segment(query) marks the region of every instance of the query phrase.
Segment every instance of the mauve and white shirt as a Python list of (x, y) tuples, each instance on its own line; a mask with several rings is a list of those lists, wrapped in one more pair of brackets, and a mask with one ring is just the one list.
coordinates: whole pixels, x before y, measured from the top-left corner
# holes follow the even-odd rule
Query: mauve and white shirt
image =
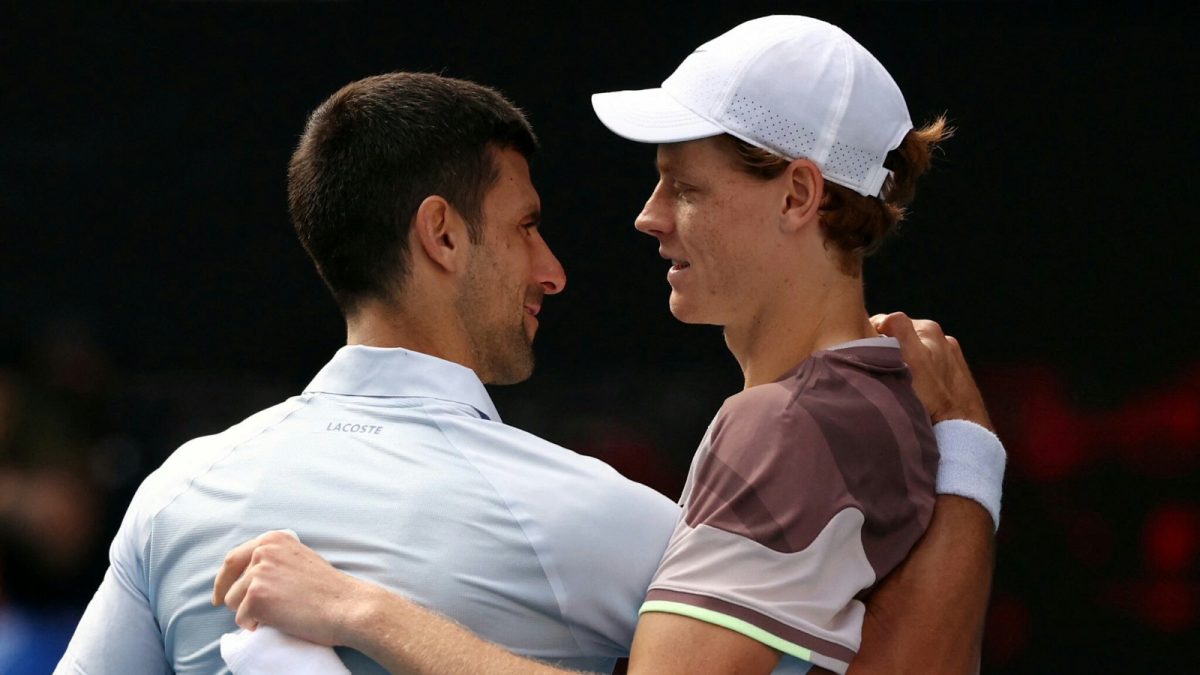
[(683, 512), (641, 611), (680, 614), (735, 631), (782, 652), (777, 674), (807, 672), (813, 664), (844, 673), (860, 646), (865, 597), (905, 557), (924, 532), (932, 516), (938, 460), (937, 441), (894, 338), (868, 338), (816, 352), (774, 382), (746, 389), (724, 402), (696, 453), (682, 499)]

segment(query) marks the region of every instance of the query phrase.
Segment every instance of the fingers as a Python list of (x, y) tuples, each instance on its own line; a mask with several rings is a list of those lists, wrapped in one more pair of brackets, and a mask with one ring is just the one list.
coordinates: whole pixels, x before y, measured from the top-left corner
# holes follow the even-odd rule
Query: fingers
[[(295, 532), (288, 529), (267, 532), (236, 547), (228, 553), (214, 581), (213, 595), (211, 601), (214, 606), (218, 606), (224, 601), (228, 604), (227, 598), (231, 589), (243, 574), (252, 561), (255, 552), (261, 545), (283, 542), (294, 540), (298, 542), (299, 538)], [(234, 605), (229, 606), (236, 609)]]
[(941, 326), (936, 321), (920, 319), (914, 320), (901, 312), (887, 314), (879, 314), (872, 316), (870, 320), (874, 328), (882, 334), (896, 338), (900, 343), (904, 360), (909, 363), (929, 357), (937, 359), (948, 350), (952, 354), (962, 354), (958, 342), (952, 337), (946, 336)]
[(258, 627), (259, 622), (251, 618), (250, 613), (250, 603), (242, 603), (237, 612), (235, 618), (235, 623), (241, 628), (252, 631)]
[(900, 344), (902, 358), (906, 363), (923, 362), (927, 355), (927, 349), (923, 344), (917, 329), (917, 324), (930, 323), (921, 321), (915, 322), (902, 312), (898, 312), (885, 315), (880, 314), (872, 317), (871, 321), (877, 331), (884, 335), (895, 338)]
[(253, 552), (260, 542), (262, 535), (246, 542), (232, 549), (226, 556), (222, 566), (214, 581), (213, 595), (211, 601), (214, 606), (219, 606), (233, 584), (240, 577), (250, 562)]
[(913, 320), (902, 313), (872, 316), (871, 323), (880, 333), (894, 337), (900, 342), (902, 358), (909, 366), (912, 373), (914, 389), (935, 423), (950, 419), (963, 419), (977, 423), (990, 429), (991, 423), (980, 392), (974, 381), (958, 340), (945, 334), (938, 322), (927, 320)]
[(242, 575), (232, 584), (227, 592), (222, 598), (223, 603), (232, 610), (238, 611), (253, 579), (253, 575)]
[(262, 594), (266, 587), (261, 576), (268, 569), (270, 564), (267, 559), (271, 556), (273, 542), (267, 542), (256, 547), (251, 555), (251, 560), (244, 574), (235, 581), (224, 598), (225, 605), (236, 612), (235, 621), (239, 626), (248, 630), (254, 630), (259, 622), (252, 614), (257, 614)]
[(912, 322), (916, 334), (927, 341), (931, 341), (939, 343), (945, 339), (944, 333), (940, 325), (936, 322), (929, 320), (917, 320)]
[(900, 340), (902, 344), (907, 341), (911, 341), (916, 338), (916, 334), (913, 321), (903, 312), (897, 312), (886, 315), (880, 314), (870, 318), (876, 330), (883, 334)]
[(949, 346), (950, 351), (956, 362), (958, 362), (961, 366), (966, 367), (966, 362), (963, 350), (959, 341), (952, 336), (947, 336), (946, 340)]

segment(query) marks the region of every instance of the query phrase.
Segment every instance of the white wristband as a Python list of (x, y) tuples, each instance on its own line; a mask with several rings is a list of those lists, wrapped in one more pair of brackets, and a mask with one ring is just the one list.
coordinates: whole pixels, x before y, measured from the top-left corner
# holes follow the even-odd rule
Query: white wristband
[(1003, 476), (1006, 462), (1006, 453), (1002, 444), (996, 435), (980, 425), (964, 420), (948, 420), (935, 424), (933, 428), (940, 454), (936, 485), (936, 493), (961, 496), (974, 500), (984, 507), (991, 515), (995, 528), (999, 527)]

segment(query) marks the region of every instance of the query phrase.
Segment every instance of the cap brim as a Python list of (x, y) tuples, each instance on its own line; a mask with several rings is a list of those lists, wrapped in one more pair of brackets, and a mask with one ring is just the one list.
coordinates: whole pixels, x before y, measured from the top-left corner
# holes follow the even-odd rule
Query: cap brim
[(647, 143), (674, 143), (721, 135), (724, 130), (685, 107), (661, 89), (647, 89), (593, 94), (591, 99), (594, 110), (602, 123), (619, 136), (635, 141)]

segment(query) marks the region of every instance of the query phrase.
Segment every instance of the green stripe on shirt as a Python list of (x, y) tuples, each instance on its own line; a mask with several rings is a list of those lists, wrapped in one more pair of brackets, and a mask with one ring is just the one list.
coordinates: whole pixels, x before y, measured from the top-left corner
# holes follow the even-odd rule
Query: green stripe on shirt
[(644, 602), (639, 611), (639, 615), (649, 612), (658, 612), (675, 614), (689, 617), (725, 628), (746, 636), (779, 651), (811, 663), (812, 651), (808, 649), (779, 637), (743, 620), (711, 610), (677, 602), (656, 600)]

